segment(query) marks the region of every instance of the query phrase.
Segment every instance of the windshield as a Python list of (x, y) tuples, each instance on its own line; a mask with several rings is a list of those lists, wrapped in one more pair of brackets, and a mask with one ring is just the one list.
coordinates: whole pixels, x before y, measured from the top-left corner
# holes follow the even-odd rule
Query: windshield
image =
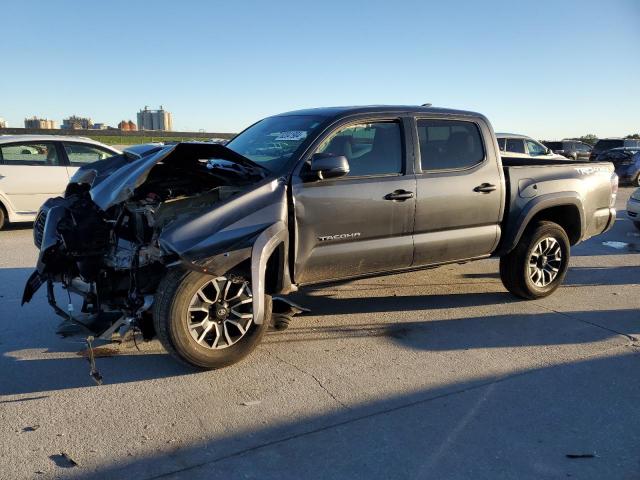
[(262, 166), (273, 172), (279, 171), (297, 151), (300, 146), (325, 119), (325, 117), (308, 115), (292, 115), (271, 117), (262, 120), (241, 133), (229, 142), (226, 147)]

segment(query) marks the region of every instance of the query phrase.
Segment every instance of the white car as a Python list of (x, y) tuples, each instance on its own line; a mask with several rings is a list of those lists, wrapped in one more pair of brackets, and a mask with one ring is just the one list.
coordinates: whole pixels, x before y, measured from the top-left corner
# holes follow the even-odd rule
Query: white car
[(505, 133), (496, 133), (497, 140), (501, 155), (504, 156), (516, 158), (559, 160), (567, 161), (567, 158), (553, 152), (547, 147), (530, 137), (524, 135)]
[(0, 140), (0, 229), (9, 222), (26, 222), (33, 221), (39, 208), (48, 198), (60, 195), (64, 192), (70, 178), (81, 166), (119, 154), (118, 150), (87, 138), (64, 136), (40, 135), (1, 135)]

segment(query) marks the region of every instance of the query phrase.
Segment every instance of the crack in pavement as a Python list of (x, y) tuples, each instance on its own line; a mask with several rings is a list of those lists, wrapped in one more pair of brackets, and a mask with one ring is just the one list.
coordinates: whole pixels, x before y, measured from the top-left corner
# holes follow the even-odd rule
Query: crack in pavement
[(593, 326), (618, 335), (623, 336), (634, 344), (640, 340), (638, 338), (626, 333), (615, 330), (593, 322), (576, 317), (564, 312), (558, 311), (540, 304), (538, 304), (539, 307), (546, 310), (560, 315), (580, 322), (586, 324)]
[[(513, 379), (537, 373), (540, 369), (533, 369), (496, 378), (464, 388), (428, 397), (359, 416), (313, 429), (272, 440), (236, 451), (213, 459), (148, 478), (145, 480), (155, 480), (168, 477), (233, 458), (239, 457), (252, 452), (291, 441), (311, 435), (379, 416), (426, 404), (435, 401), (492, 386)], [(575, 360), (579, 361), (611, 351), (630, 347), (626, 344), (602, 350)], [(270, 353), (268, 353), (284, 363), (290, 365), (304, 373), (308, 373)], [(555, 366), (562, 367), (568, 365), (562, 363)]]
[(327, 388), (323, 384), (314, 374), (305, 370), (290, 362), (283, 359), (274, 353), (270, 352), (266, 350), (267, 354), (274, 357), (281, 362), (292, 367), (298, 371), (310, 377), (336, 402), (344, 408), (349, 409), (349, 407), (341, 401)]

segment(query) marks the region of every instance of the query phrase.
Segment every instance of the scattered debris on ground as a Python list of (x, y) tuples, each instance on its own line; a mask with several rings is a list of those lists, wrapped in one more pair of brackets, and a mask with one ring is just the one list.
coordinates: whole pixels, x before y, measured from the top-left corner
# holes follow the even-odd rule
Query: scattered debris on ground
[(40, 425), (36, 425), (38, 424), (35, 425), (24, 427), (22, 431), (25, 432), (31, 432), (35, 431), (40, 428)]
[(49, 457), (58, 467), (65, 468), (72, 468), (78, 466), (78, 463), (74, 460), (65, 452), (62, 452), (59, 454), (50, 455)]
[(242, 402), (242, 405), (245, 406), (255, 406), (260, 404), (262, 402), (259, 400), (251, 400), (253, 401), (248, 401)]
[(572, 459), (592, 458), (594, 458), (597, 456), (596, 455), (592, 453), (576, 454), (572, 453), (570, 454), (566, 454), (566, 457)]

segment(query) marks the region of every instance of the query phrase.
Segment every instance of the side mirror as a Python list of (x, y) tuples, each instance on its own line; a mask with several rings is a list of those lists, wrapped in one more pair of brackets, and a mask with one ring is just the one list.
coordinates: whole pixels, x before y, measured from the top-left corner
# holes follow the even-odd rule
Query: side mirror
[(327, 153), (317, 153), (312, 156), (311, 161), (310, 170), (319, 179), (326, 179), (342, 177), (347, 175), (350, 170), (349, 164), (346, 156)]
[(548, 155), (552, 153), (552, 150), (551, 149), (547, 147), (546, 149), (545, 147), (545, 154)]

